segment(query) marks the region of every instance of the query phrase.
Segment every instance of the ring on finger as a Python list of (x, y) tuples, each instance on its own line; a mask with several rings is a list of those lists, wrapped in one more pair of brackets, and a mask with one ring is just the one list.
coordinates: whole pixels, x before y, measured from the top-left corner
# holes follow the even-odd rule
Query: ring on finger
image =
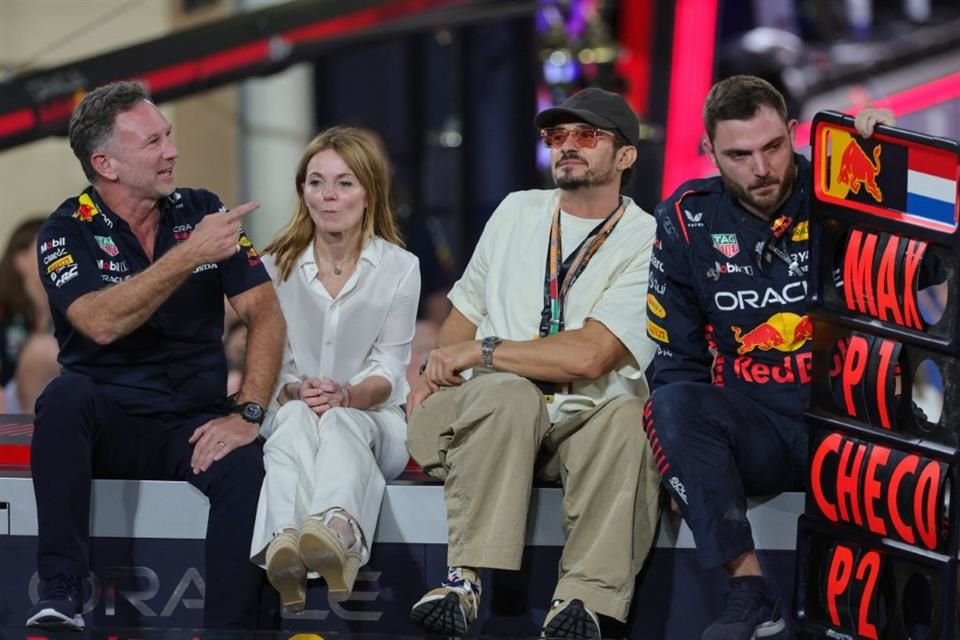
[(218, 444), (221, 448), (225, 448), (226, 445), (225, 444), (223, 441), (217, 441), (217, 446)]

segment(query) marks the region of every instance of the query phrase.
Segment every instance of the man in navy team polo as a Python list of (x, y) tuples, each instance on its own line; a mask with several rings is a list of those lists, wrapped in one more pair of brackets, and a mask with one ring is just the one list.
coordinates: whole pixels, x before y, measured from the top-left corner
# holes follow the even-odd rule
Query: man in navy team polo
[[(89, 518), (92, 477), (186, 480), (206, 494), (210, 502), (206, 547), (205, 627), (254, 628), (256, 624), (262, 571), (248, 561), (250, 540), (263, 472), (259, 426), (277, 375), (286, 329), (273, 288), (256, 252), (242, 230), (239, 218), (259, 205), (250, 202), (228, 211), (210, 191), (175, 188), (174, 167), (177, 156), (170, 125), (139, 83), (121, 82), (91, 90), (78, 105), (69, 123), (70, 144), (92, 186), (61, 204), (41, 229), (38, 241), (40, 270), (51, 304), (63, 373), (52, 381), (37, 401), (31, 463), (38, 513), (40, 598), (26, 622), (31, 627), (82, 629), (83, 583), (89, 572)], [(226, 363), (222, 342), (225, 295), (249, 329), (242, 387), (235, 398), (226, 398)]]

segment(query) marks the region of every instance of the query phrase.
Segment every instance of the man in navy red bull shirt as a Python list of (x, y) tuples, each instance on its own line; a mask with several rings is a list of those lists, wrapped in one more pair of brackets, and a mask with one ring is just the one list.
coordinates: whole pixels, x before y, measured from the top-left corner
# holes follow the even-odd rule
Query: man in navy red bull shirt
[[(120, 82), (90, 91), (76, 108), (69, 126), (70, 144), (92, 186), (61, 204), (40, 230), (38, 241), (39, 266), (50, 302), (63, 372), (47, 386), (37, 402), (31, 461), (38, 516), (38, 571), (43, 588), (26, 625), (55, 629), (82, 629), (83, 584), (89, 575), (89, 515), (92, 477), (187, 480), (207, 495), (211, 504), (207, 526), (204, 625), (219, 628), (255, 628), (263, 572), (247, 560), (264, 467), (258, 431), (277, 374), (285, 337), (285, 326), (272, 284), (238, 220), (257, 205), (249, 202), (228, 212), (212, 192), (174, 187), (176, 153), (171, 126), (138, 83)], [(224, 295), (249, 328), (242, 386), (234, 400), (226, 397), (226, 361), (223, 345)]]
[[(761, 571), (746, 514), (746, 497), (802, 488), (806, 472), (807, 429), (802, 417), (808, 403), (811, 360), (812, 323), (807, 314), (810, 163), (793, 150), (792, 138), (798, 122), (787, 117), (784, 99), (771, 84), (753, 76), (735, 76), (716, 83), (708, 94), (704, 110), (706, 134), (703, 145), (721, 175), (685, 183), (654, 211), (659, 225), (651, 265), (647, 303), (648, 334), (658, 343), (652, 385), (654, 392), (645, 413), (645, 426), (665, 486), (694, 534), (699, 560), (705, 568), (724, 566), (731, 575), (722, 613), (703, 635), (703, 640), (745, 640), (778, 636), (786, 628), (774, 596)], [(870, 136), (876, 123), (893, 124), (893, 115), (887, 110), (864, 110), (855, 121), (860, 134)]]

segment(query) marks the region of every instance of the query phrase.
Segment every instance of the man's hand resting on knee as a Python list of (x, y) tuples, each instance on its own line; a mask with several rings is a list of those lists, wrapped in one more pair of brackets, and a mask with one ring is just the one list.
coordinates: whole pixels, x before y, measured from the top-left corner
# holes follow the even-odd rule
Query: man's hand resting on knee
[(213, 463), (222, 459), (235, 449), (245, 446), (250, 443), (258, 436), (259, 426), (246, 420), (238, 414), (230, 414), (212, 420), (197, 428), (190, 437), (189, 442), (194, 445), (194, 450), (191, 460), (191, 467), (194, 473), (198, 474), (207, 471)]

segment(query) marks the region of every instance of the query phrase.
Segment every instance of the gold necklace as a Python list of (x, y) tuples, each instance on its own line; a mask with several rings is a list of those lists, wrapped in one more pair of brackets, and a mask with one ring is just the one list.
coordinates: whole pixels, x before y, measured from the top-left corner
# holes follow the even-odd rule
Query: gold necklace
[(344, 267), (350, 262), (357, 259), (359, 256), (345, 258), (338, 264), (334, 262), (333, 267), (334, 274), (338, 276), (342, 275)]
[[(347, 257), (340, 261), (339, 264), (331, 260), (331, 264), (333, 268), (333, 273), (338, 276), (342, 275), (345, 265), (352, 260), (359, 258), (359, 255), (355, 256)], [(318, 265), (323, 262), (320, 258), (320, 255), (316, 248), (314, 248), (314, 256)]]
[[(344, 268), (355, 257), (349, 257), (341, 260), (339, 264), (331, 260), (331, 264), (333, 268), (333, 273), (338, 276), (342, 275)], [(319, 257), (318, 260), (319, 263)]]

